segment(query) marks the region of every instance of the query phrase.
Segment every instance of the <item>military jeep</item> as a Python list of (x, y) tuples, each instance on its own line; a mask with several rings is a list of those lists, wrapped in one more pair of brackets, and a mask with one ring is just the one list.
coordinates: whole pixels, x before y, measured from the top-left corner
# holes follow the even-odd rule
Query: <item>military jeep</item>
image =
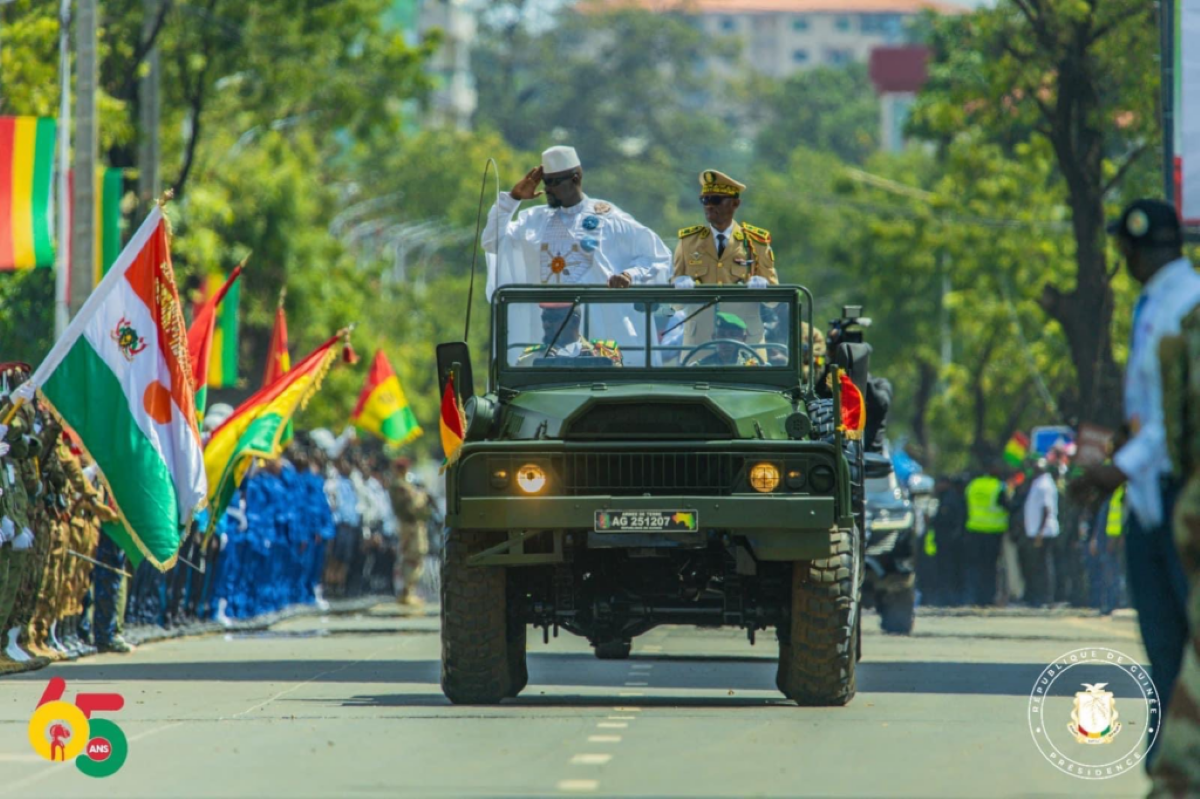
[[(813, 342), (800, 340), (801, 318), (812, 328), (812, 296), (802, 287), (703, 286), (695, 289), (513, 286), (499, 289), (492, 298), (492, 350), (484, 395), (474, 394), (469, 353), (462, 342), (439, 345), (438, 360), (442, 386), (454, 374), (465, 419), (465, 442), (446, 472), (447, 526), (442, 575), (442, 689), (453, 703), (491, 704), (516, 695), (527, 685), (526, 650), (529, 625), (541, 629), (545, 640), (563, 630), (588, 638), (598, 658), (627, 658), (633, 638), (661, 624), (743, 627), (753, 645), (758, 632), (774, 628), (779, 648), (776, 684), (785, 696), (805, 706), (845, 705), (854, 695), (863, 571), (861, 459), (847, 458), (836, 398), (819, 400), (809, 356)], [(790, 328), (767, 345), (747, 339), (737, 324), (766, 306)]]

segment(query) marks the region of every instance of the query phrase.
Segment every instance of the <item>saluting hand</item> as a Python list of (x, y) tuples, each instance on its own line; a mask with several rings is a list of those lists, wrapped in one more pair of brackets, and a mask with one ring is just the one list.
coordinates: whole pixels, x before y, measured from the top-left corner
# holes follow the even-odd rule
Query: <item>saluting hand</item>
[(627, 288), (632, 285), (632, 279), (627, 275), (623, 273), (611, 275), (608, 281), (608, 286), (612, 288)]
[(542, 180), (544, 172), (542, 167), (538, 166), (528, 172), (513, 188), (510, 193), (513, 198), (519, 200), (530, 200), (540, 196), (544, 193), (536, 189)]

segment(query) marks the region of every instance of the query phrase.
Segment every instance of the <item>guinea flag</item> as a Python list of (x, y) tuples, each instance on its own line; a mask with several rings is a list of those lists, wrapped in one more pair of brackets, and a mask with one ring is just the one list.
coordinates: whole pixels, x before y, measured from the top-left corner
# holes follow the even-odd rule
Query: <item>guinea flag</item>
[(857, 386), (845, 371), (839, 371), (840, 379), (841, 398), (840, 402), (841, 414), (841, 420), (846, 438), (853, 440), (861, 440), (865, 428), (866, 414), (864, 398)]
[(171, 263), (166, 222), (156, 206), (30, 380), (98, 465), (119, 519), (104, 528), (137, 565), (145, 558), (162, 571), (175, 565), (181, 535), (208, 491), (196, 418), (186, 330)]
[(454, 379), (452, 374), (447, 377), (446, 386), (442, 397), (440, 424), (440, 434), (442, 446), (445, 456), (445, 460), (442, 466), (443, 471), (457, 460), (465, 437), (465, 418), (459, 405), (454, 385)]
[(369, 432), (390, 443), (400, 446), (410, 442), (423, 434), (396, 376), (384, 352), (380, 349), (374, 358), (362, 391), (350, 420), (357, 428)]
[[(286, 296), (286, 287), (280, 293), (265, 367), (262, 385), (264, 388), (291, 369), (288, 347), (288, 337), (286, 319), (284, 308), (284, 300)], [(289, 421), (280, 440), (281, 447), (286, 447), (293, 439), (293, 424)]]
[(188, 332), (188, 350), (191, 363), (197, 415), (202, 418), (206, 407), (207, 385), (218, 307), (239, 277), (244, 267), (244, 262), (236, 266), (222, 286), (196, 309), (191, 327)]
[(0, 121), (0, 271), (51, 266), (54, 261), (53, 221), (51, 200), (56, 137), (56, 121), (51, 118), (1, 116)]
[(284, 429), (298, 410), (304, 407), (317, 391), (337, 355), (335, 345), (345, 333), (339, 332), (320, 346), (288, 372), (252, 396), (214, 431), (204, 451), (204, 468), (208, 476), (207, 504), (210, 514), (209, 533), (213, 530), (241, 483), (254, 458), (276, 458), (280, 453)]
[(1014, 433), (1006, 444), (1003, 454), (1003, 458), (1007, 464), (1013, 467), (1020, 467), (1027, 455), (1030, 442), (1028, 437), (1020, 431)]

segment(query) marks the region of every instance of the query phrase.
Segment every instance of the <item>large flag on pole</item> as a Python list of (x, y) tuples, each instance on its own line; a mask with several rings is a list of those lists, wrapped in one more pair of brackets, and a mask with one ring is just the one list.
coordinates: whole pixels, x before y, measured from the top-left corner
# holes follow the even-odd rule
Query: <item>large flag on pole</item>
[[(284, 303), (286, 296), (286, 286), (280, 292), (267, 357), (262, 385), (266, 387), (290, 370), (291, 366), (288, 348), (288, 337)], [(280, 439), (280, 447), (286, 447), (293, 439), (293, 423), (289, 420)]]
[(225, 282), (212, 296), (207, 298), (195, 311), (192, 325), (188, 332), (188, 348), (192, 369), (192, 377), (195, 390), (195, 403), (198, 417), (202, 418), (205, 411), (209, 369), (218, 308), (227, 294), (239, 277), (245, 265), (243, 261), (234, 268)]
[(51, 266), (54, 261), (54, 226), (51, 205), (56, 136), (56, 121), (50, 118), (2, 116), (0, 120), (0, 271)]
[(362, 391), (351, 417), (352, 423), (357, 427), (397, 446), (401, 446), (410, 442), (423, 434), (395, 373), (381, 349), (374, 358)]
[(207, 502), (210, 513), (210, 532), (221, 517), (241, 483), (254, 458), (274, 458), (279, 456), (284, 429), (298, 410), (303, 408), (320, 387), (322, 381), (337, 355), (335, 344), (347, 333), (343, 331), (333, 336), (273, 383), (261, 389), (244, 403), (213, 433), (204, 451), (204, 466), (208, 476)]
[(175, 564), (181, 533), (207, 494), (203, 455), (196, 420), (185, 324), (171, 266), (166, 219), (156, 206), (30, 380), (97, 463), (113, 500), (120, 522), (105, 528), (137, 564), (144, 558), (163, 571)]
[[(240, 280), (230, 286), (217, 310), (206, 383), (209, 388), (227, 388), (236, 386), (238, 378), (238, 347), (240, 292)], [(209, 299), (215, 296), (226, 282), (224, 277), (219, 273), (212, 273), (207, 278), (205, 288), (205, 298)]]

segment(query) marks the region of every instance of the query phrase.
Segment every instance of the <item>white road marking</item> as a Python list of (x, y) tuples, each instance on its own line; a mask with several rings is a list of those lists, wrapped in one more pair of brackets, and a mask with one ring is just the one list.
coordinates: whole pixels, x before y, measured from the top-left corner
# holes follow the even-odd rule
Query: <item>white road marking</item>
[(654, 668), (654, 664), (631, 664), (631, 670), (648, 670)]
[(616, 712), (641, 712), (642, 708), (638, 707), (615, 707), (612, 709)]
[(572, 757), (570, 761), (571, 765), (603, 765), (612, 760), (613, 755), (609, 754), (591, 753), (577, 754)]
[(618, 735), (592, 735), (587, 738), (588, 742), (593, 743), (616, 743), (622, 741), (622, 736)]
[(556, 784), (559, 791), (580, 792), (595, 791), (600, 783), (596, 780), (587, 780), (571, 779), (569, 780), (563, 780)]
[(601, 729), (625, 729), (629, 726), (627, 722), (602, 722), (597, 724), (597, 727)]
[(623, 697), (642, 697), (645, 695), (644, 692), (630, 691), (620, 692), (619, 691), (618, 696)]
[(637, 718), (634, 716), (620, 715), (611, 715), (606, 718), (611, 721), (627, 721), (634, 720)]
[(640, 681), (627, 681), (624, 686), (631, 687), (644, 687), (648, 686), (648, 682)]

